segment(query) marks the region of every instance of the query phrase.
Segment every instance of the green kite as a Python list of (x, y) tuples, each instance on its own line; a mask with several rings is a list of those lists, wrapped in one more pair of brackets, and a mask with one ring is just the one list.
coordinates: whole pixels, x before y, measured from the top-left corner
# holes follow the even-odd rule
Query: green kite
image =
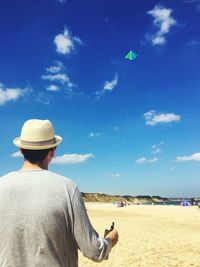
[(135, 59), (137, 56), (131, 49), (125, 57), (125, 59), (131, 60), (131, 61)]

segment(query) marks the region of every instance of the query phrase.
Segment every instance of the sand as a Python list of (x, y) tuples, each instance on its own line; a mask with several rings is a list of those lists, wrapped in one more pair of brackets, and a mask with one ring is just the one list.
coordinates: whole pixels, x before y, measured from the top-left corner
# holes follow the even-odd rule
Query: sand
[(121, 208), (108, 204), (88, 203), (86, 206), (90, 219), (94, 227), (100, 234), (104, 234), (104, 228), (109, 228), (113, 220), (119, 232), (119, 243), (114, 247), (109, 256), (109, 260), (104, 261), (101, 263), (95, 263), (88, 259), (83, 257), (79, 252), (79, 267), (93, 267), (97, 266), (106, 267), (162, 267), (187, 267), (191, 266), (200, 267), (200, 210), (195, 206), (191, 207), (171, 206), (159, 206), (133, 205)]

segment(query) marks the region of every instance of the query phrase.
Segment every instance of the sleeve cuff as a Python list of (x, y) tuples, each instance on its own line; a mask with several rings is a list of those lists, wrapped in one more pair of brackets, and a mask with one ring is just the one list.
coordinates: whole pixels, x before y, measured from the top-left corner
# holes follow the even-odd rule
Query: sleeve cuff
[(112, 240), (109, 238), (105, 238), (105, 240), (107, 244), (107, 254), (106, 252), (107, 256), (110, 252), (112, 248)]

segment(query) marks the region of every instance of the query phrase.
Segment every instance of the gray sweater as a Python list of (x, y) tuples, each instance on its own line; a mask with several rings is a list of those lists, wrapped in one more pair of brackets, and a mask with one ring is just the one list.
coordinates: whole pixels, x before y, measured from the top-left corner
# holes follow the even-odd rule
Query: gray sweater
[(70, 180), (58, 174), (45, 170), (37, 170), (33, 171), (18, 171), (10, 173), (0, 178), (0, 267), (78, 267), (78, 248), (87, 257), (94, 261), (101, 261), (106, 258), (110, 251), (112, 244), (111, 240), (101, 238), (93, 228), (89, 220), (81, 194), (75, 184)]

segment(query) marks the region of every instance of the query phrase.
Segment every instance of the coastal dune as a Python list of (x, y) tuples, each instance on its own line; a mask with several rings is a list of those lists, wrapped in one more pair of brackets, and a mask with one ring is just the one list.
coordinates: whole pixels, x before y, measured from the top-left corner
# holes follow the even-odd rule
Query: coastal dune
[(111, 204), (93, 203), (86, 203), (86, 207), (91, 221), (95, 229), (103, 236), (104, 228), (109, 228), (113, 220), (119, 232), (119, 242), (113, 249), (109, 255), (109, 259), (101, 263), (95, 263), (88, 259), (83, 257), (79, 252), (79, 267), (93, 267), (97, 266), (106, 267), (162, 267), (187, 267), (191, 266), (196, 267), (200, 267), (200, 211), (196, 206), (190, 207), (155, 205), (132, 205), (119, 208)]

